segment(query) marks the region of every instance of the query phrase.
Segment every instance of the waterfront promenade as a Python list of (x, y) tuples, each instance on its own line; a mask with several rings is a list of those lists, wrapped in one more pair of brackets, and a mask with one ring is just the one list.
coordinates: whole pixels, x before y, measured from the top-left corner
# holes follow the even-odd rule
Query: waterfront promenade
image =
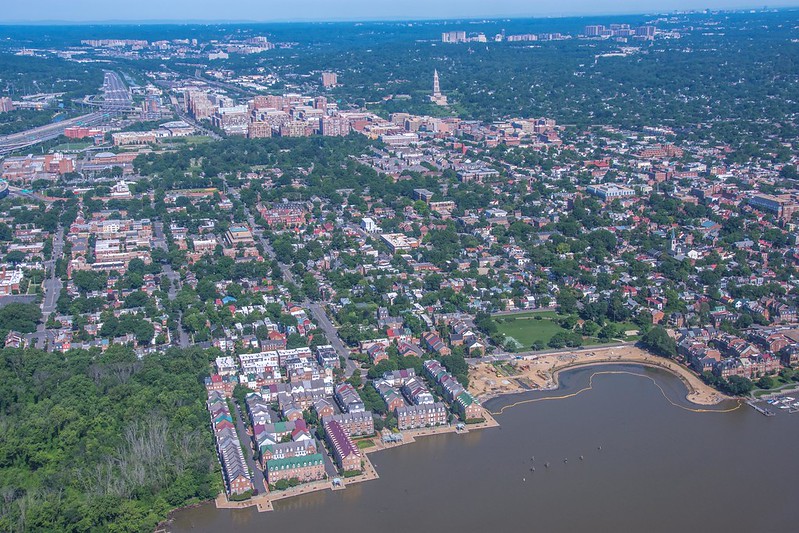
[(417, 438), (448, 433), (466, 434), (470, 432), (500, 426), (495, 418), (486, 411), (483, 422), (465, 425), (460, 430), (458, 425), (449, 424), (444, 426), (422, 428), (402, 431), (403, 440), (388, 443), (384, 442), (379, 435), (362, 440), (372, 440), (374, 445), (361, 450), (363, 454), (363, 470), (361, 474), (350, 477), (339, 477), (337, 483), (330, 479), (303, 484), (283, 490), (266, 492), (253, 497), (247, 500), (238, 502), (229, 500), (224, 492), (220, 493), (215, 500), (216, 507), (220, 509), (244, 509), (250, 507), (256, 507), (259, 512), (266, 512), (274, 510), (273, 502), (309, 493), (327, 490), (344, 490), (347, 486), (377, 479), (380, 477), (368, 454), (414, 443)]

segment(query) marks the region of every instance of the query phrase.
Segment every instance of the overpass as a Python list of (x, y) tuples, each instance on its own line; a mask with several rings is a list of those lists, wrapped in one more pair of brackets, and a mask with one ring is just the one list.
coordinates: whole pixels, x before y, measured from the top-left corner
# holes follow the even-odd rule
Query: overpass
[(113, 115), (132, 110), (132, 97), (117, 72), (105, 72), (103, 85), (101, 88), (103, 99), (98, 101), (92, 101), (90, 105), (98, 105), (98, 110), (84, 115), (20, 132), (0, 137), (0, 155), (4, 155), (14, 151), (56, 138), (63, 134), (66, 128), (74, 126), (91, 126), (100, 124)]

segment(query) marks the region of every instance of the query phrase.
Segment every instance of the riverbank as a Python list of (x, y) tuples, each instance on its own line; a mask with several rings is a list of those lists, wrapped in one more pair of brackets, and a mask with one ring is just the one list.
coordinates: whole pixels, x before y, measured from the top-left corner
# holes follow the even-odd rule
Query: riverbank
[[(746, 405), (731, 413), (701, 416), (672, 406), (648, 377), (654, 379), (675, 402), (685, 405), (683, 386), (670, 374), (619, 366), (578, 368), (560, 376), (560, 389), (555, 392), (528, 393), (498, 398), (485, 404), (492, 411), (521, 399), (570, 396), (569, 400), (540, 401), (506, 409), (499, 419), (502, 429), (475, 432), (463, 438), (454, 432), (426, 438), (369, 456), (380, 476), (378, 481), (352, 486), (342, 491), (321, 492), (278, 502), (273, 513), (259, 513), (254, 509), (229, 511), (210, 505), (177, 514), (171, 530), (175, 533), (254, 533), (312, 527), (322, 523), (329, 529), (360, 533), (379, 527), (391, 532), (405, 530), (410, 522), (425, 531), (526, 531), (531, 526), (552, 533), (586, 533), (599, 530), (668, 533), (678, 531), (790, 531), (798, 492), (793, 471), (782, 466), (799, 432), (796, 416), (783, 411), (767, 418)], [(746, 497), (767, 513), (752, 513), (752, 505), (727, 507), (724, 513), (707, 514), (707, 506), (685, 505), (685, 486), (719, 509), (740, 494), (740, 471), (762, 472), (767, 489), (750, 491)], [(749, 453), (762, 447), (766, 442), (770, 453)], [(590, 385), (594, 374), (594, 389), (583, 393)], [(631, 374), (647, 374), (646, 380)]]
[(634, 364), (663, 369), (678, 377), (688, 389), (686, 398), (689, 402), (699, 405), (715, 405), (730, 398), (706, 384), (694, 373), (676, 362), (656, 356), (634, 346), (622, 346), (609, 348), (593, 348), (565, 353), (527, 356), (520, 360), (509, 361), (498, 366), (487, 363), (479, 363), (470, 367), (470, 380), (469, 391), (482, 402), (495, 397), (532, 390), (553, 390), (559, 388), (558, 373), (577, 367), (617, 363)]
[(486, 411), (484, 422), (465, 425), (461, 430), (457, 425), (451, 424), (444, 426), (420, 428), (401, 432), (403, 439), (399, 441), (386, 443), (378, 435), (372, 438), (374, 445), (361, 450), (363, 455), (363, 469), (361, 474), (350, 477), (338, 477), (336, 483), (331, 479), (322, 480), (303, 484), (280, 491), (270, 491), (240, 502), (230, 501), (224, 492), (220, 493), (214, 501), (215, 505), (218, 509), (245, 509), (251, 507), (256, 507), (258, 512), (266, 512), (274, 510), (273, 502), (305, 494), (327, 490), (342, 490), (351, 485), (377, 479), (380, 477), (371, 460), (369, 454), (413, 443), (421, 437), (450, 433), (465, 434), (470, 432), (500, 426), (491, 414)]

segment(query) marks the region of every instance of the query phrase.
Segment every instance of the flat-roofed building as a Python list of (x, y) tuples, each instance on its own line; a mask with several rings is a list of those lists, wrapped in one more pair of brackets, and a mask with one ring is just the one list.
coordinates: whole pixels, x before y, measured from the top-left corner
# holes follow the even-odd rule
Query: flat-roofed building
[(599, 184), (590, 186), (586, 190), (588, 193), (598, 197), (605, 201), (620, 198), (632, 197), (635, 196), (635, 190), (626, 186), (614, 184)]

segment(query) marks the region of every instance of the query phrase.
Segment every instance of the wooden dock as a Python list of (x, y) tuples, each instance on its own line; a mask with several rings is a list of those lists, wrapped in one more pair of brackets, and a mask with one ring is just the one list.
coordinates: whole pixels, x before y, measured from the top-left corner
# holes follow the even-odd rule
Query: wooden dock
[(758, 412), (768, 417), (771, 417), (776, 416), (774, 412), (768, 409), (758, 406), (755, 402), (749, 401), (745, 403), (749, 405)]

